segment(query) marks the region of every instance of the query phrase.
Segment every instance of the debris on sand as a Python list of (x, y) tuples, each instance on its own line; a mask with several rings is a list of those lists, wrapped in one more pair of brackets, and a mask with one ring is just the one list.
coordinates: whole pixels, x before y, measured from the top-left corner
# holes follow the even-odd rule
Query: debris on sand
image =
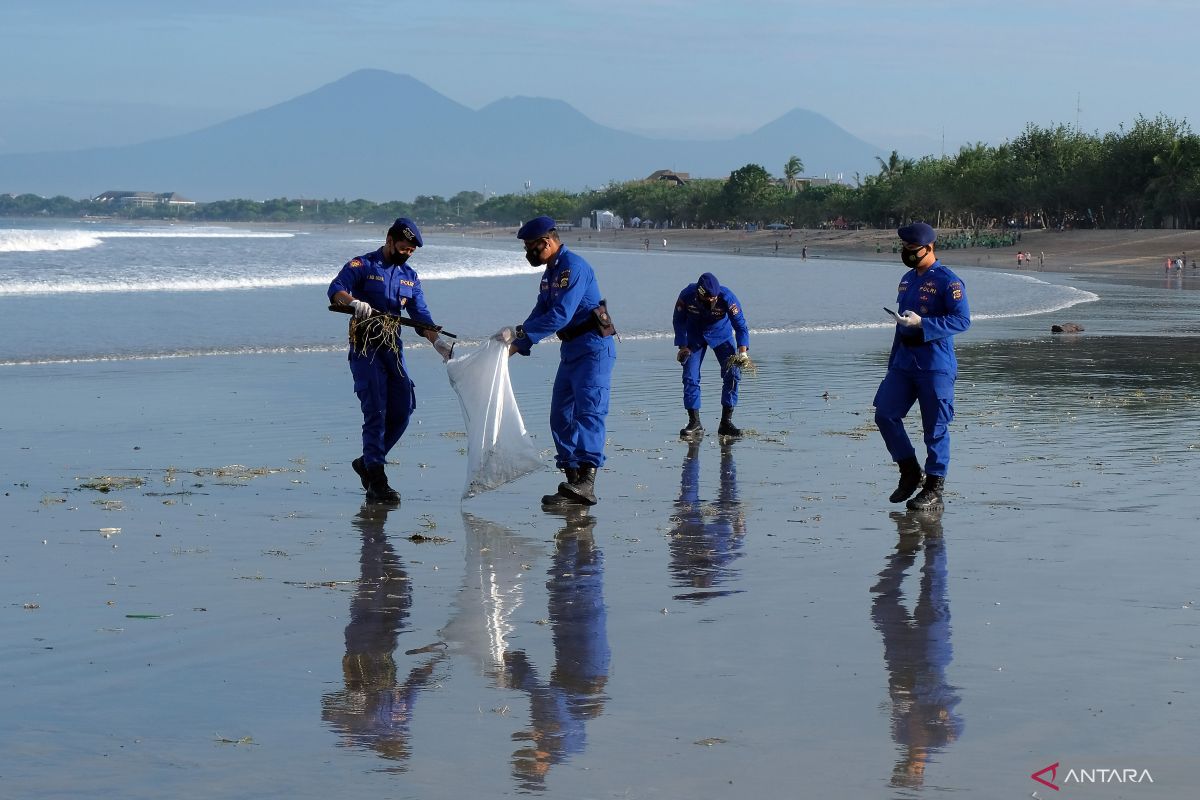
[(90, 489), (106, 493), (117, 490), (142, 487), (145, 483), (145, 479), (139, 476), (117, 476), (107, 475), (87, 479), (78, 484), (77, 489)]

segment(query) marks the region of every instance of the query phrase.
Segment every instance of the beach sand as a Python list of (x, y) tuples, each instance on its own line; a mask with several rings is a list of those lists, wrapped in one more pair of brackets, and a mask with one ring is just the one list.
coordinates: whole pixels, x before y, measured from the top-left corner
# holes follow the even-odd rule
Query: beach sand
[[(977, 321), (975, 329), (1004, 336), (964, 336), (946, 511), (917, 516), (885, 501), (896, 480), (870, 413), (888, 347), (879, 331), (758, 338), (737, 419), (749, 435), (727, 446), (710, 433), (697, 449), (680, 442), (680, 382), (659, 341), (622, 343), (609, 423), (609, 461), (597, 480), (601, 501), (581, 523), (541, 512), (535, 500), (559, 480), (550, 469), (463, 503), (463, 422), (441, 365), (427, 348), (411, 357), (420, 407), (388, 470), (405, 500), (392, 512), (366, 507), (350, 464), (360, 421), (343, 354), (314, 353), (9, 368), (2, 383), (4, 638), (0, 661), (6, 723), (0, 735), (0, 782), (7, 797), (503, 797), (533, 792), (556, 797), (891, 797), (920, 788), (1023, 797), (1039, 787), (1028, 776), (1048, 765), (1147, 768), (1156, 782), (1127, 796), (1189, 797), (1193, 743), (1200, 732), (1197, 504), (1191, 485), (1200, 470), (1200, 338), (1104, 334), (1129, 309), (1117, 293), (1086, 307), (1087, 336), (1050, 337), (1046, 317)], [(548, 450), (548, 393), (558, 355), (549, 346), (513, 363), (513, 382), (529, 428)], [(1118, 259), (1117, 251), (1192, 249), (1165, 234), (1146, 244), (1047, 232), (1043, 249), (1055, 260)], [(668, 232), (668, 247), (738, 247), (738, 234)], [(703, 421), (713, 432), (719, 411), (713, 376), (706, 376)], [(810, 258), (830, 252), (838, 238), (812, 236)], [(1088, 239), (1068, 255), (1047, 243)], [(1114, 787), (1087, 787), (1090, 796), (1116, 796)], [(695, 501), (680, 491), (697, 474)]]
[[(942, 250), (939, 255), (946, 263), (958, 266), (989, 267), (1017, 270), (1017, 252), (1032, 252), (1032, 262), (1021, 265), (1025, 271), (1039, 271), (1039, 254), (1044, 254), (1040, 271), (1101, 273), (1139, 271), (1162, 273), (1165, 259), (1186, 253), (1189, 273), (1191, 261), (1200, 255), (1200, 230), (1066, 230), (1023, 230), (1021, 241), (1009, 247)], [(732, 253), (773, 257), (800, 258), (805, 247), (809, 259), (829, 258), (861, 260), (892, 260), (891, 246), (898, 241), (894, 230), (814, 230), (756, 231), (681, 229), (659, 230), (628, 229), (615, 231), (566, 233), (564, 239), (574, 246), (597, 246), (641, 249), (648, 238), (651, 250), (661, 250), (664, 237), (670, 250)], [(483, 232), (473, 228), (471, 236)]]

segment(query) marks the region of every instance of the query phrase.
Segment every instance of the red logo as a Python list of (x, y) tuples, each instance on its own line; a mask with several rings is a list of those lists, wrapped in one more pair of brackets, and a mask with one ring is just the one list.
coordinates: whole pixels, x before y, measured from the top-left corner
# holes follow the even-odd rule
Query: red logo
[[(1057, 779), (1057, 769), (1059, 766), (1059, 761), (1052, 764), (1030, 775), (1030, 777), (1034, 780), (1056, 791), (1060, 791), (1060, 787), (1051, 782)], [(1050, 779), (1049, 781), (1041, 777), (1048, 772), (1050, 773)]]

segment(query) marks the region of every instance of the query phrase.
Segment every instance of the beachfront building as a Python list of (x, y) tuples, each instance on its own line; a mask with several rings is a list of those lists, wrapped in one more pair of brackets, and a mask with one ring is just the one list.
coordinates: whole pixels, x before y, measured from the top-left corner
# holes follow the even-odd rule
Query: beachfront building
[(601, 230), (620, 229), (624, 228), (624, 222), (622, 218), (616, 215), (612, 211), (606, 210), (594, 210), (590, 212), (589, 217), (582, 220), (588, 228), (595, 230)]
[(119, 207), (149, 207), (163, 205), (174, 207), (185, 206), (195, 206), (196, 202), (188, 199), (174, 192), (160, 193), (137, 191), (109, 190), (93, 198), (93, 202), (102, 203), (110, 203)]
[(682, 172), (676, 172), (672, 170), (662, 169), (654, 172), (642, 181), (645, 183), (668, 182), (677, 185), (685, 185), (690, 179), (690, 173)]

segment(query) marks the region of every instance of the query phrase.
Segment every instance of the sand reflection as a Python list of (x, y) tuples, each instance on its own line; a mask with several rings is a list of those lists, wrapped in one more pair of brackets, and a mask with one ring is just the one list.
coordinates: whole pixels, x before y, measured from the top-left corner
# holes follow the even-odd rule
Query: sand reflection
[[(874, 596), (871, 614), (873, 622), (882, 635), (891, 706), (892, 735), (900, 754), (891, 778), (893, 787), (923, 787), (926, 769), (934, 756), (958, 738), (964, 723), (954, 710), (960, 700), (956, 688), (947, 683), (945, 672), (952, 659), (949, 597), (947, 590), (946, 546), (942, 528), (942, 510), (919, 512), (892, 512), (891, 519), (896, 523), (899, 539), (895, 550), (890, 553), (871, 591)], [(908, 570), (916, 565), (922, 551), (918, 593), (912, 613), (905, 607), (902, 583)]]
[(733, 564), (741, 555), (740, 551), (746, 531), (745, 513), (738, 495), (737, 473), (732, 444), (727, 442), (720, 445), (720, 476), (717, 500), (709, 504), (700, 499), (700, 442), (690, 442), (682, 465), (679, 497), (673, 517), (669, 542), (670, 568), (674, 585), (688, 590), (675, 595), (675, 599), (703, 602), (711, 598), (742, 591), (723, 587), (738, 576)]
[(371, 749), (384, 758), (400, 762), (392, 768), (403, 772), (411, 755), (410, 726), (418, 693), (431, 683), (436, 665), (445, 657), (445, 648), (436, 644), (405, 653), (418, 657), (405, 679), (399, 682), (395, 653), (399, 634), (406, 626), (412, 602), (411, 582), (404, 565), (388, 541), (384, 528), (391, 505), (364, 504), (351, 523), (361, 535), (360, 579), (350, 607), (350, 619), (345, 629), (344, 688), (322, 697), (322, 720), (343, 736), (343, 744)]

